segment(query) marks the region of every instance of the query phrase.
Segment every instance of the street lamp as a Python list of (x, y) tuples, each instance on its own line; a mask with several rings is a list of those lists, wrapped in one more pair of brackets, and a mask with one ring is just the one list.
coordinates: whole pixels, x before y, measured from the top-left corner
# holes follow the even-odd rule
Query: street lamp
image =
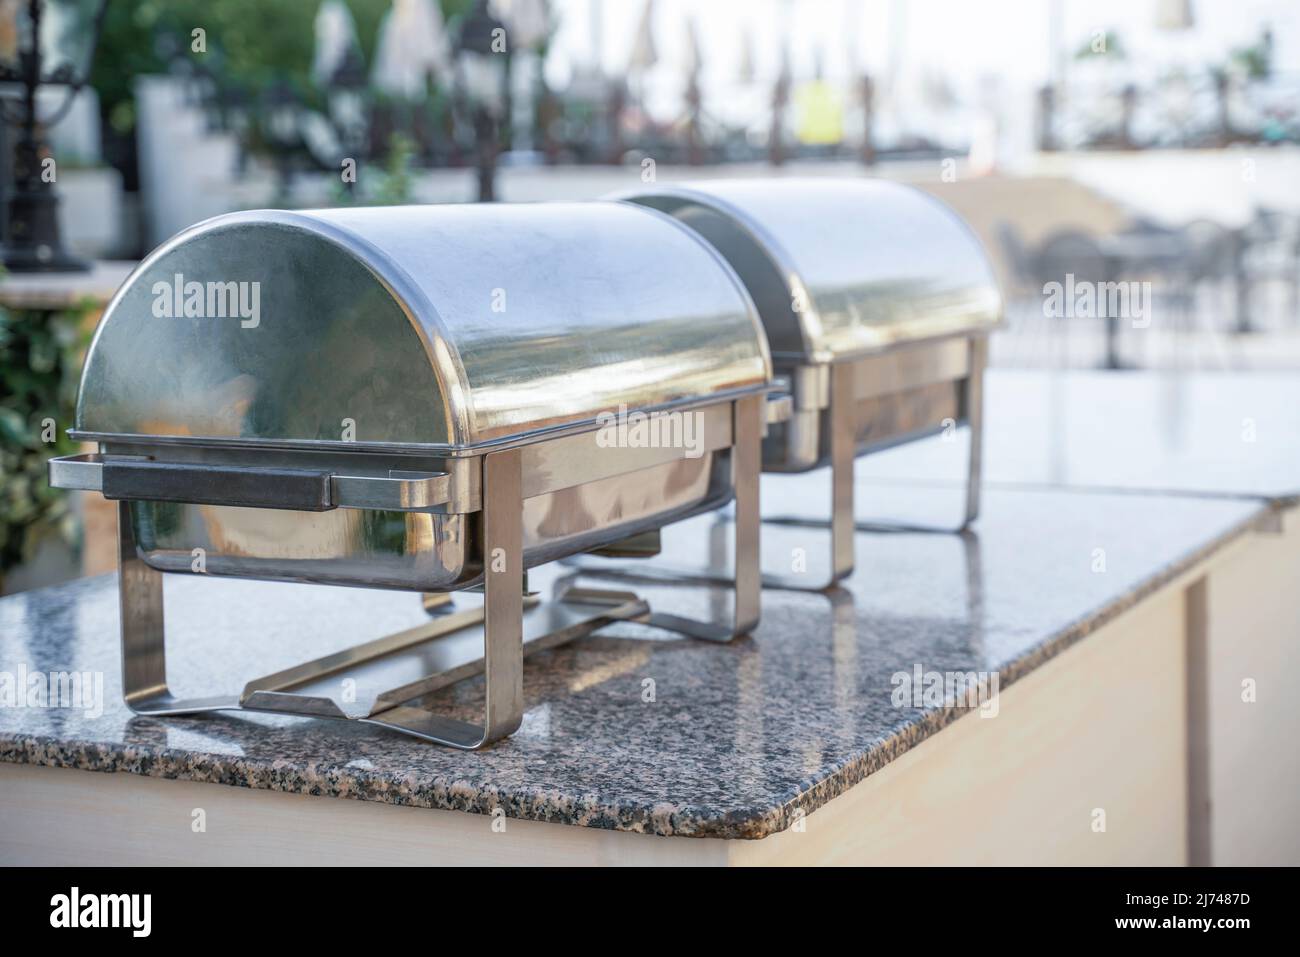
[[(328, 113), (345, 157), (359, 163), (369, 137), (367, 99), (368, 79), (359, 51), (351, 46), (329, 80), (326, 96)], [(349, 195), (355, 191), (355, 177), (344, 180)]]
[(282, 78), (275, 82), (265, 94), (263, 105), (263, 129), (266, 142), (274, 150), (276, 167), (278, 171), (277, 203), (287, 206), (290, 199), (294, 153), (301, 148), (303, 142), (300, 129), (301, 104), (294, 90), (287, 81)]
[(490, 13), (487, 0), (477, 0), (461, 22), (456, 45), (456, 81), (458, 97), (472, 118), (480, 201), (493, 201), (495, 197), (495, 175), (500, 123), (505, 114), (509, 80), (510, 54), (506, 40), (504, 24)]
[[(3, 103), (3, 122), (15, 126), (20, 133), (13, 149), (13, 186), (8, 195), (4, 266), (12, 272), (68, 272), (89, 270), (89, 263), (68, 253), (63, 247), (58, 220), (58, 196), (54, 188), (54, 168), (44, 162), (50, 157), (43, 131), (62, 120), (78, 92), (88, 82), (95, 49), (102, 27), (108, 0), (29, 0), (12, 8), (12, 18), (0, 25), (0, 84), (21, 84), (21, 109), (11, 110), (9, 103)], [(37, 91), (42, 84), (65, 86), (65, 100), (51, 116), (39, 119), (37, 115)]]

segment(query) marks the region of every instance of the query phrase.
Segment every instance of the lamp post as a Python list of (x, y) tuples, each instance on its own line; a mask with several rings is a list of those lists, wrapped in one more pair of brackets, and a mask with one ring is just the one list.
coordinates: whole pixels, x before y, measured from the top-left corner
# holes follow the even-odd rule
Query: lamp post
[[(366, 150), (369, 134), (368, 106), (366, 93), (368, 86), (366, 71), (358, 50), (351, 47), (330, 79), (326, 93), (328, 113), (345, 156), (359, 163)], [(356, 181), (354, 177), (345, 180), (345, 187), (350, 196), (355, 192)]]
[(792, 82), (789, 67), (788, 49), (783, 47), (780, 72), (774, 82), (771, 103), (771, 118), (768, 147), (770, 164), (775, 167), (783, 165), (786, 159), (786, 153), (783, 141), (786, 111), (789, 103)]
[(470, 116), (474, 133), (479, 200), (485, 202), (495, 201), (495, 179), (501, 120), (505, 116), (510, 64), (510, 55), (503, 24), (489, 12), (487, 0), (475, 0), (475, 4), (461, 22), (456, 45), (456, 81), (458, 98)]
[[(13, 182), (7, 201), (7, 228), (3, 259), (5, 268), (14, 272), (72, 272), (89, 270), (88, 262), (64, 250), (58, 222), (58, 196), (55, 190), (55, 173), (44, 138), (44, 130), (62, 120), (80, 89), (87, 83), (108, 0), (29, 0), (14, 8), (13, 22), (4, 25), (14, 39), (13, 49), (0, 53), (0, 84), (21, 84), (21, 108), (15, 111), (4, 104), (3, 121), (19, 129), (13, 150)], [(50, 117), (37, 117), (37, 91), (41, 85), (61, 85), (68, 89), (63, 103)]]
[(293, 153), (302, 147), (300, 124), (301, 104), (295, 92), (286, 80), (280, 78), (267, 92), (264, 102), (264, 133), (267, 143), (275, 150), (275, 162), (278, 173), (277, 204), (288, 206), (292, 189)]
[(867, 73), (863, 71), (860, 81), (860, 92), (862, 101), (863, 117), (863, 136), (861, 150), (861, 162), (865, 165), (870, 167), (876, 163), (877, 153), (874, 141), (874, 112), (875, 86), (872, 77)]

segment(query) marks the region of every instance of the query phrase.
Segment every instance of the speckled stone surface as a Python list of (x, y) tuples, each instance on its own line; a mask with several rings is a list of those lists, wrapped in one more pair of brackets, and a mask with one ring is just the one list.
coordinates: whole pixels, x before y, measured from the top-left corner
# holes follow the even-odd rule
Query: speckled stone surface
[[(518, 734), (483, 753), (456, 752), (371, 726), (261, 714), (155, 719), (132, 716), (120, 698), (115, 581), (104, 577), (0, 599), (0, 670), (103, 672), (103, 713), (50, 708), (0, 708), (0, 760), (138, 774), (477, 813), (500, 807), (510, 817), (666, 835), (761, 839), (829, 801), (967, 711), (893, 705), (891, 676), (900, 671), (999, 671), (1004, 689), (1250, 527), (1267, 508), (1259, 502), (994, 489), (987, 493), (983, 515), (972, 535), (859, 534), (857, 573), (835, 594), (766, 591), (762, 626), (751, 636), (723, 645), (681, 640), (629, 624), (533, 657), (525, 664), (527, 713)], [(250, 677), (417, 623), (422, 615), (415, 595), (171, 576), (167, 579), (171, 687), (178, 694), (234, 692)], [(873, 501), (890, 513), (918, 519), (947, 502), (944, 490), (880, 487)], [(802, 547), (811, 558), (825, 548), (824, 532), (767, 527), (764, 559), (780, 562)], [(701, 588), (642, 588), (657, 610), (693, 614), (718, 599)], [(674, 528), (670, 545), (679, 556), (725, 539), (709, 517)], [(432, 705), (458, 714), (473, 707), (481, 688), (469, 681), (435, 695)], [(1105, 549), (1105, 571), (1095, 571), (1097, 549)], [(807, 476), (809, 494), (825, 477)]]
[[(988, 372), (986, 387), (984, 474), (985, 483), (1266, 498), (1279, 508), (1300, 504), (1300, 374), (1291, 373), (1042, 371), (995, 369)], [(860, 459), (856, 473), (861, 482), (955, 482), (965, 469), (966, 441), (960, 433), (956, 442), (933, 438)], [(858, 512), (863, 518), (878, 514), (869, 510)]]

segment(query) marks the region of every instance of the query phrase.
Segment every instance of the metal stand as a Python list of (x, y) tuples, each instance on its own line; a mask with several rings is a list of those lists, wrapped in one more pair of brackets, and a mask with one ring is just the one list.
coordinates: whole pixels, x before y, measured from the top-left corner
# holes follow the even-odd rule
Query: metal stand
[[(163, 573), (147, 565), (138, 553), (128, 502), (119, 501), (119, 559), (124, 698), (137, 714), (160, 716), (239, 710), (335, 718), (379, 725), (430, 741), (462, 749), (476, 749), (514, 733), (523, 717), (523, 657), (588, 634), (615, 621), (636, 621), (705, 640), (726, 641), (757, 626), (760, 608), (758, 483), (764, 396), (742, 397), (732, 404), (733, 447), (731, 451), (736, 507), (735, 545), (738, 558), (733, 610), (727, 621), (704, 621), (653, 612), (635, 593), (571, 587), (558, 599), (545, 604), (524, 592), (522, 452), (517, 447), (483, 456), (484, 585), (482, 607), (450, 612), (438, 597), (424, 595), (424, 606), (432, 615), (425, 624), (249, 681), (239, 695), (176, 699), (168, 689), (164, 645)], [(484, 655), (431, 674), (421, 671), (359, 703), (340, 702), (320, 681), (481, 623)], [(485, 700), (482, 721), (472, 723), (433, 713), (415, 701), (422, 696), (479, 673), (485, 678)], [(526, 622), (525, 608), (535, 610)]]
[(829, 428), (831, 493), (832, 510), (829, 522), (786, 518), (772, 520), (777, 523), (831, 529), (831, 569), (828, 581), (810, 585), (801, 576), (764, 573), (763, 582), (769, 587), (791, 590), (824, 591), (851, 574), (855, 563), (855, 536), (854, 465), (856, 450), (855, 392), (855, 369), (851, 363), (836, 363), (830, 368)]
[(970, 437), (965, 516), (961, 530), (965, 530), (977, 519), (979, 514), (982, 476), (983, 414), (984, 398), (984, 376), (987, 365), (989, 344), (987, 336), (971, 338), (969, 345), (970, 353), (970, 363), (965, 392), (965, 417)]
[(791, 590), (823, 591), (850, 575), (855, 565), (854, 536), (857, 531), (880, 531), (884, 530), (962, 533), (979, 515), (982, 472), (983, 378), (987, 360), (988, 339), (979, 335), (970, 339), (968, 367), (962, 404), (962, 421), (969, 427), (970, 441), (962, 525), (955, 528), (937, 528), (927, 527), (886, 529), (880, 524), (856, 522), (854, 478), (857, 424), (855, 418), (854, 369), (851, 363), (838, 363), (831, 367), (829, 415), (832, 512), (830, 521), (789, 517), (766, 518), (769, 523), (804, 527), (831, 528), (831, 569), (829, 580), (810, 585), (801, 576), (764, 574), (763, 583), (769, 587)]
[[(759, 479), (761, 467), (761, 447), (766, 401), (762, 395), (736, 400), (732, 406), (732, 430), (731, 467), (734, 498), (733, 543), (735, 561), (733, 574), (709, 573), (652, 562), (648, 557), (628, 564), (610, 565), (584, 554), (563, 561), (582, 575), (632, 582), (678, 585), (710, 584), (726, 587), (731, 593), (731, 609), (710, 620), (703, 620), (652, 611), (644, 623), (704, 641), (726, 642), (753, 630), (760, 621), (762, 584), (761, 561)], [(605, 555), (625, 554), (625, 549), (602, 549)], [(658, 549), (648, 548), (644, 554), (655, 554)]]
[(523, 713), (523, 593), (522, 473), (519, 449), (485, 455), (483, 464), (484, 536), (484, 648), (483, 671), (485, 683), (484, 721), (481, 727), (408, 706), (370, 720), (430, 740), (465, 749), (475, 749), (513, 733), (520, 725)]
[[(764, 419), (765, 397), (751, 396), (733, 402), (731, 463), (735, 517), (733, 526), (735, 566), (732, 587), (732, 605), (729, 615), (708, 622), (675, 615), (651, 612), (646, 623), (698, 639), (725, 642), (753, 630), (760, 621), (762, 577), (760, 567), (760, 542), (761, 522), (759, 496), (759, 480), (761, 468), (761, 441)], [(594, 574), (638, 578), (636, 571), (626, 573), (621, 569), (594, 569)]]
[[(525, 605), (538, 606), (538, 600), (523, 595), (522, 511), (520, 454), (517, 448), (484, 456), (483, 470), (485, 545), (484, 598), (482, 607), (437, 616), (425, 624), (249, 681), (239, 695), (178, 699), (168, 690), (164, 647), (163, 574), (147, 565), (138, 555), (128, 502), (119, 502), (119, 556), (124, 698), (137, 714), (163, 716), (227, 710), (257, 711), (354, 720), (384, 726), (416, 737), (462, 749), (478, 749), (517, 730), (523, 715), (522, 657), (578, 638), (616, 620), (648, 621), (649, 609), (637, 596), (623, 592), (571, 590), (541, 619), (542, 633), (526, 643), (523, 624)], [(328, 694), (291, 690), (482, 623), (484, 656), (444, 671), (403, 682), (350, 709)], [(486, 684), (483, 720), (473, 724), (433, 713), (410, 702), (439, 688), (481, 673)]]

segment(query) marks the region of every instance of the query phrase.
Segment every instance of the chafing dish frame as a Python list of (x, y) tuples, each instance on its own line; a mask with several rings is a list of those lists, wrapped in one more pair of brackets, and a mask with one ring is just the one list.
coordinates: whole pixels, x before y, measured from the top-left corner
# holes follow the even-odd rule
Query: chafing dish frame
[[(789, 380), (793, 408), (785, 429), (799, 428), (801, 417), (811, 418), (815, 441), (828, 449), (827, 462), (815, 451), (793, 467), (765, 468), (772, 473), (809, 471), (824, 464), (830, 468), (831, 514), (829, 521), (787, 516), (767, 516), (763, 520), (768, 523), (831, 529), (829, 581), (809, 586), (801, 576), (764, 573), (765, 585), (796, 590), (823, 590), (850, 576), (855, 566), (854, 535), (860, 528), (856, 518), (855, 462), (858, 456), (966, 425), (969, 439), (961, 524), (950, 531), (962, 532), (979, 517), (982, 474), (984, 374), (987, 366), (988, 334), (983, 332), (954, 335), (900, 345), (891, 349), (819, 363), (776, 364), (776, 378)], [(902, 395), (895, 383), (902, 381), (907, 389), (956, 386), (956, 407), (942, 421), (889, 432), (884, 441), (858, 441), (865, 424), (858, 416), (858, 404)], [(769, 436), (764, 445), (781, 441), (782, 436)], [(862, 531), (878, 528), (873, 524), (862, 524)]]
[[(777, 473), (805, 472), (826, 465), (831, 471), (831, 515), (829, 520), (773, 515), (763, 517), (767, 523), (831, 529), (829, 579), (809, 584), (802, 575), (763, 573), (764, 586), (794, 590), (825, 590), (852, 574), (855, 563), (854, 534), (859, 528), (855, 511), (855, 461), (858, 456), (966, 425), (970, 436), (962, 522), (950, 531), (964, 531), (979, 517), (982, 470), (983, 416), (983, 382), (988, 360), (988, 336), (1003, 324), (1000, 314), (996, 322), (835, 354), (823, 349), (803, 354), (772, 349), (774, 378), (792, 393), (792, 410), (781, 430), (764, 438), (762, 470)], [(730, 201), (685, 184), (670, 184), (646, 189), (622, 190), (605, 198), (645, 206), (677, 218), (669, 203), (701, 208), (725, 222), (748, 248), (766, 258), (764, 282), (773, 277), (780, 283), (788, 303), (809, 295), (799, 272), (780, 240)], [(909, 393), (948, 386), (960, 390), (950, 414), (937, 423), (920, 421), (888, 430), (882, 438), (861, 435), (872, 423), (857, 416), (858, 403), (875, 401), (884, 414), (897, 416)], [(735, 270), (763, 315), (762, 297), (750, 287), (750, 274), (712, 239), (701, 234)], [(969, 226), (949, 209), (951, 217), (969, 232)], [(864, 522), (863, 531), (880, 527)]]
[[(100, 491), (118, 502), (119, 588), (124, 698), (130, 710), (140, 715), (167, 716), (231, 710), (346, 719), (377, 725), (459, 749), (475, 750), (512, 734), (523, 722), (523, 656), (578, 638), (614, 621), (636, 621), (703, 640), (726, 641), (750, 631), (759, 623), (761, 591), (759, 485), (762, 440), (768, 421), (780, 421), (789, 410), (788, 400), (763, 385), (698, 401), (700, 407), (726, 407), (730, 434), (709, 441), (709, 452), (727, 452), (735, 514), (734, 545), (736, 559), (730, 615), (708, 621), (655, 613), (635, 593), (571, 587), (557, 601), (574, 609), (562, 627), (524, 643), (524, 609), (539, 602), (527, 592), (522, 508), (525, 500), (594, 478), (534, 467), (554, 444), (595, 430), (570, 428), (554, 436), (529, 436), (453, 460), (457, 468), (448, 472), (391, 472), (386, 476), (334, 474), (327, 469), (287, 469), (160, 462), (143, 455), (106, 452), (50, 459), (48, 471), (51, 486)], [(413, 512), (483, 512), (483, 608), (437, 616), (425, 625), (380, 638), (247, 682), (239, 695), (176, 698), (167, 685), (162, 571), (144, 562), (134, 532), (129, 502), (162, 500), (275, 509), (379, 508)], [(480, 623), (483, 631), (483, 658), (380, 693), (364, 714), (350, 714), (332, 697), (294, 693), (293, 687)], [(421, 696), (481, 672), (485, 681), (483, 720), (473, 723), (434, 713), (413, 703)], [(603, 476), (621, 475), (686, 456), (686, 448), (602, 448)], [(442, 601), (426, 595), (426, 608), (437, 611)]]

